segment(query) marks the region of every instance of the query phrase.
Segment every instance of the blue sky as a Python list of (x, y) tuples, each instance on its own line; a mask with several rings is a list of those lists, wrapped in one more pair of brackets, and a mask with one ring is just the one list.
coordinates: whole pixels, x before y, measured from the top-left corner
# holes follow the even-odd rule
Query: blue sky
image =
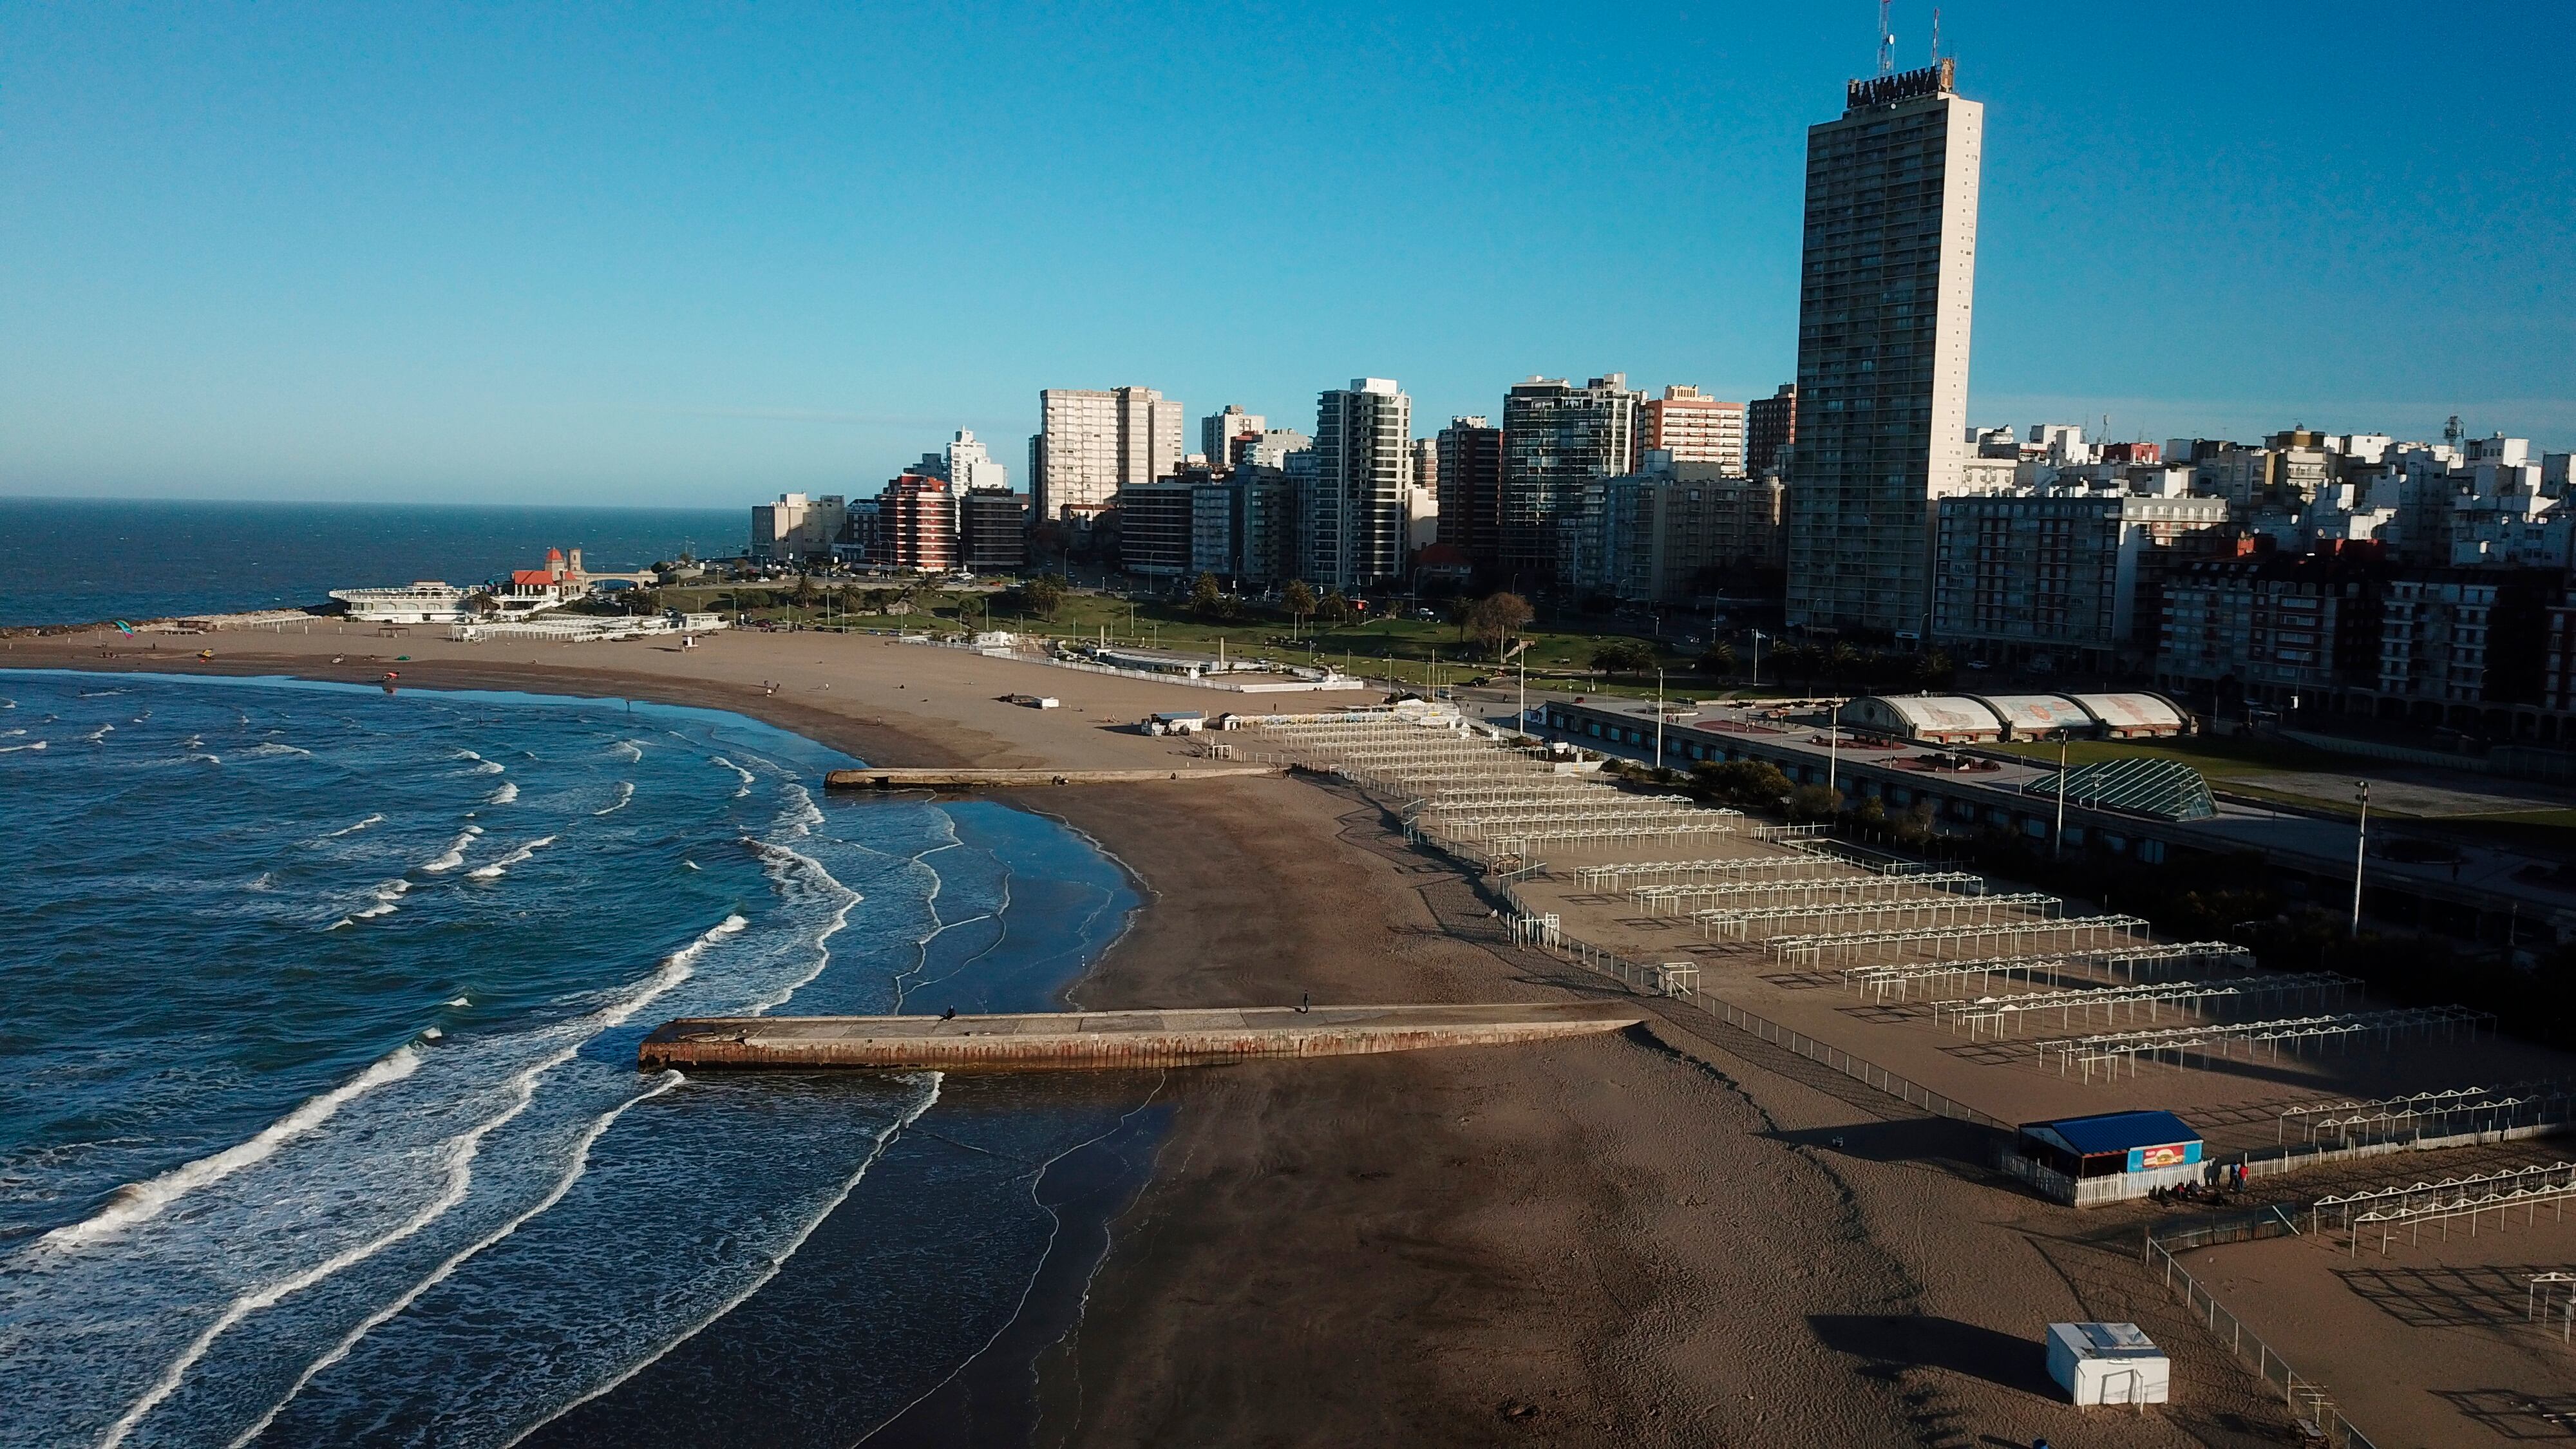
[[(786, 489), (870, 492), (906, 459), (971, 426), (1020, 477), (1040, 386), (1157, 385), (1199, 414), (1228, 403), (1310, 424), (1315, 391), (1365, 373), (1403, 380), (1424, 433), (1534, 371), (1761, 394), (1792, 375), (1804, 127), (1838, 112), (1842, 81), (1873, 68), (1872, 3), (1400, 8), (1374, 4), (946, 6), (0, 4), (0, 493), (737, 505)], [(1981, 423), (2110, 418), (2114, 436), (2247, 435), (2292, 423), (2431, 436), (2454, 410), (2470, 425), (2576, 446), (2570, 115), (2555, 93), (2576, 52), (2561, 5), (2235, 4), (2100, 7), (1951, 0), (1941, 22), (1965, 92), (1988, 106), (1972, 414)], [(1900, 62), (1923, 62), (1931, 6), (1897, 5)]]

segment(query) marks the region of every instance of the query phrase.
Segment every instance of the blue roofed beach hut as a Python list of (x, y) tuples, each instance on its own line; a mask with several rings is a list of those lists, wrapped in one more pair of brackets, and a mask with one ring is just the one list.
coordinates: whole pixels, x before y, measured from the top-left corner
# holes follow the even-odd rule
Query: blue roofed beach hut
[(2102, 1114), (2022, 1124), (2005, 1166), (2049, 1196), (2081, 1207), (2145, 1196), (2153, 1190), (2202, 1180), (2204, 1139), (2178, 1117), (2167, 1111), (2144, 1110)]

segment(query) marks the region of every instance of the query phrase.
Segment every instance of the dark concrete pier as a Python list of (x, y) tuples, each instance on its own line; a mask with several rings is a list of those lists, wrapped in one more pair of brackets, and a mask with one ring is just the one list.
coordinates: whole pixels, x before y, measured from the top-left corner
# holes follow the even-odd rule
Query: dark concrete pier
[(638, 1047), (640, 1068), (859, 1068), (966, 1070), (1096, 1069), (1201, 1065), (1260, 1058), (1337, 1056), (1464, 1046), (1513, 1044), (1619, 1031), (1643, 1021), (1642, 1013), (1616, 1002), (1588, 1003), (1291, 1007), (956, 1016), (696, 1018), (671, 1021), (652, 1033)]

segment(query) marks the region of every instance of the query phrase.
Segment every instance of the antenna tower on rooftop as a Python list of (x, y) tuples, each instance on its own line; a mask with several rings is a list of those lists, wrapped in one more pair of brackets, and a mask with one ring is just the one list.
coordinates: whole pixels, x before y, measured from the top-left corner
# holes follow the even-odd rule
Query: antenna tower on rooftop
[(1940, 21), (1940, 9), (1936, 6), (1932, 13), (1930, 49), (1930, 62), (1937, 67), (1941, 58)]
[(1895, 67), (1895, 37), (1891, 28), (1891, 0), (1880, 0), (1878, 20), (1878, 74), (1883, 75), (1891, 74)]

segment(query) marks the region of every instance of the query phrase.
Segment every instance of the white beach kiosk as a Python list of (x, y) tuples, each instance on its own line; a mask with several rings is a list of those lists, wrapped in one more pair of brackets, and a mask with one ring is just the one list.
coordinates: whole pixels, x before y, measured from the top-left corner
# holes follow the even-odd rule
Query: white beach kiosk
[(2170, 1392), (2170, 1359), (2133, 1323), (2061, 1322), (2047, 1326), (2047, 1362), (2051, 1377), (2069, 1392), (2076, 1406), (2166, 1403)]

